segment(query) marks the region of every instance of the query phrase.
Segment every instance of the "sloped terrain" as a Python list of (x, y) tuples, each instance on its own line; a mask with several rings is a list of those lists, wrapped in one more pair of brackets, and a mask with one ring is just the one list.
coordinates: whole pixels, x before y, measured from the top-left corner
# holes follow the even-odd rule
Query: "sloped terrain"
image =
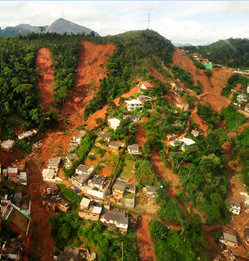
[(40, 102), (45, 105), (45, 110), (47, 110), (52, 106), (48, 106), (54, 104), (53, 90), (54, 88), (54, 73), (52, 61), (50, 51), (48, 48), (40, 48), (37, 54), (36, 65), (39, 70), (39, 74), (38, 87), (40, 92), (39, 94), (40, 98)]

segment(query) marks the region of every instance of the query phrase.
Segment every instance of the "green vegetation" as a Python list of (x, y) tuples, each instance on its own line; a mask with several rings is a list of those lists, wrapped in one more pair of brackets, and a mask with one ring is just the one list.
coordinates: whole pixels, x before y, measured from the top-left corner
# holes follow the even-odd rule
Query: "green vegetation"
[(52, 226), (52, 230), (51, 232), (52, 236), (56, 238), (56, 246), (61, 249), (68, 245), (73, 246), (78, 246), (85, 243), (85, 246), (90, 248), (90, 250), (96, 252), (98, 257), (98, 260), (102, 261), (117, 260), (122, 260), (122, 244), (123, 246), (123, 260), (130, 261), (138, 261), (135, 232), (131, 229), (129, 229), (126, 235), (122, 235), (118, 232), (111, 232), (106, 229), (106, 227), (99, 222), (95, 223), (86, 221), (82, 222), (82, 221), (77, 214), (67, 213), (50, 217), (49, 220)]
[(199, 104), (197, 113), (198, 113), (201, 119), (207, 122), (209, 127), (211, 130), (217, 128), (219, 125), (221, 119), (218, 113), (214, 110), (208, 106), (207, 105), (203, 105)]
[(235, 129), (237, 130), (239, 127), (241, 125), (247, 121), (247, 119), (243, 114), (239, 113), (233, 105), (229, 105), (228, 107), (224, 108), (221, 112), (221, 116), (225, 119), (226, 123), (226, 127), (228, 131), (231, 131)]
[(82, 229), (82, 223), (80, 219), (77, 214), (71, 213), (64, 213), (66, 214), (61, 214), (49, 217), (49, 222), (51, 223), (52, 227), (51, 233), (54, 238), (56, 238), (56, 246), (61, 249), (68, 245), (74, 245), (78, 246), (80, 243), (80, 237)]
[(222, 95), (228, 97), (230, 94), (232, 89), (235, 88), (238, 83), (240, 83), (242, 87), (243, 90), (246, 91), (247, 86), (249, 83), (249, 79), (241, 74), (235, 73), (229, 78), (228, 82), (225, 87), (224, 87), (222, 91)]
[(81, 196), (80, 196), (76, 194), (65, 186), (64, 184), (58, 184), (58, 186), (60, 190), (60, 192), (63, 198), (71, 202), (72, 203), (72, 207), (75, 211), (78, 208), (81, 200)]
[(36, 34), (32, 34), (27, 36), (21, 36), (13, 38), (0, 39), (0, 48), (1, 58), (0, 65), (1, 69), (0, 76), (0, 105), (1, 109), (0, 114), (0, 125), (5, 127), (1, 131), (1, 138), (8, 138), (14, 135), (12, 129), (21, 126), (25, 129), (37, 127), (43, 131), (56, 125), (57, 120), (57, 116), (54, 111), (42, 112), (42, 106), (38, 101), (39, 94), (36, 80), (40, 73), (36, 67), (36, 62), (37, 52), (40, 47), (48, 47), (51, 51), (55, 75), (55, 86), (54, 95), (57, 105), (61, 106), (68, 95), (74, 83), (74, 74), (77, 64), (80, 48), (80, 36), (64, 36), (53, 34), (46, 34), (42, 35)]
[(194, 59), (192, 59), (192, 60), (194, 64), (197, 68), (205, 70), (206, 68), (203, 63), (200, 62)]
[(156, 202), (160, 205), (160, 209), (158, 213), (158, 215), (162, 220), (169, 221), (179, 224), (182, 224), (186, 217), (182, 209), (173, 198), (169, 197), (168, 197), (167, 193), (166, 188), (160, 188), (158, 191), (158, 196), (156, 200)]
[[(150, 137), (150, 139), (157, 138), (161, 139), (165, 139), (167, 133), (181, 133), (185, 128), (189, 114), (189, 112), (181, 112), (175, 113), (175, 107), (165, 99), (163, 98), (158, 98), (154, 103), (154, 109), (149, 118), (144, 124), (144, 125), (146, 132), (147, 137)], [(175, 124), (178, 123), (180, 124)]]
[(243, 168), (241, 172), (242, 172), (243, 177), (243, 181), (249, 188), (249, 161), (248, 157), (249, 149), (249, 127), (247, 127), (244, 131), (239, 134), (233, 141), (233, 150), (234, 158), (239, 160), (239, 161)]
[(187, 71), (183, 69), (179, 68), (179, 66), (175, 65), (173, 65), (171, 69), (174, 74), (174, 75), (177, 80), (177, 78), (179, 79), (184, 83), (185, 87), (191, 89), (197, 93), (195, 94), (199, 94), (203, 91), (202, 90), (200, 83), (196, 86), (193, 83), (193, 79), (190, 73)]
[(199, 260), (206, 260), (202, 253), (203, 248), (208, 246), (204, 238), (202, 233), (201, 222), (200, 216), (196, 215), (189, 220), (185, 222), (182, 230), (170, 230), (162, 223), (156, 220), (152, 220), (149, 227), (156, 254), (156, 260), (160, 261), (164, 261), (173, 260), (171, 261), (180, 260), (192, 261)]
[(215, 63), (225, 65), (225, 66), (238, 68), (239, 67), (249, 67), (249, 55), (248, 51), (249, 47), (249, 40), (247, 39), (235, 39), (229, 38), (231, 39), (221, 40), (216, 42), (209, 45), (203, 46), (188, 46), (184, 47), (185, 50), (189, 50), (190, 52), (195, 53), (196, 52), (200, 54), (204, 57)]
[(229, 214), (225, 202), (227, 196), (228, 182), (226, 177), (227, 171), (226, 167), (227, 159), (223, 153), (222, 146), (226, 138), (224, 131), (220, 128), (209, 133), (207, 137), (200, 136), (196, 144), (185, 148), (184, 152), (177, 151), (173, 148), (170, 148), (170, 158), (173, 164), (173, 171), (178, 174), (183, 188), (187, 192), (187, 196), (198, 209), (206, 213), (206, 223), (211, 224), (229, 222)]
[(150, 30), (143, 31), (133, 31), (114, 36), (106, 37), (101, 40), (104, 42), (113, 42), (117, 48), (109, 59), (107, 64), (108, 76), (100, 81), (100, 90), (90, 102), (87, 106), (85, 112), (85, 118), (88, 118), (90, 114), (101, 108), (108, 103), (109, 103), (114, 99), (130, 89), (135, 84), (135, 80), (140, 77), (146, 80), (151, 77), (150, 69), (154, 62), (154, 56), (167, 65), (172, 61), (172, 57), (174, 50), (173, 45), (166, 39), (155, 32)]
[(136, 176), (136, 182), (142, 185), (156, 185), (158, 182), (158, 177), (153, 168), (151, 164), (148, 160), (144, 159), (137, 159), (136, 162), (136, 167), (135, 174), (136, 172), (135, 178)]
[(112, 261), (117, 260), (122, 261), (122, 243), (123, 245), (123, 260), (128, 261), (137, 261), (138, 259), (136, 243), (136, 237), (134, 231), (131, 229), (128, 230), (127, 234), (123, 236), (118, 232), (111, 232), (106, 230), (105, 226), (98, 222), (96, 223), (90, 223), (82, 230), (81, 234), (84, 238), (85, 244), (95, 251), (98, 256), (98, 260), (105, 261)]

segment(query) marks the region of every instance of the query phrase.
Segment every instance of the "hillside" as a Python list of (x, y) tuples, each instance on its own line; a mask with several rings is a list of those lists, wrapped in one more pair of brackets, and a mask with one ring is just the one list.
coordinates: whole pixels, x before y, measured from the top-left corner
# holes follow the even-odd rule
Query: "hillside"
[(193, 53), (198, 53), (204, 57), (208, 59), (214, 63), (236, 68), (244, 68), (249, 67), (249, 39), (239, 39), (228, 38), (230, 39), (222, 40), (218, 41), (209, 45), (203, 46), (186, 46), (181, 48), (188, 50)]
[(7, 27), (3, 29), (0, 28), (0, 37), (6, 38), (7, 37), (12, 37), (20, 35), (24, 36), (33, 33), (48, 33), (67, 34), (85, 34), (87, 35), (91, 33), (96, 36), (99, 36), (99, 34), (88, 28), (77, 24), (67, 20), (60, 18), (55, 21), (49, 25), (34, 26), (27, 24), (22, 24), (15, 26)]
[[(247, 194), (243, 182), (249, 187), (248, 166), (248, 114), (244, 109), (246, 101), (241, 106), (234, 104), (236, 96), (243, 92), (238, 84), (247, 84), (247, 80), (233, 74), (234, 69), (221, 67), (210, 70), (198, 68), (188, 54), (173, 46), (171, 42), (152, 30), (126, 32), (119, 35), (103, 37), (77, 35), (35, 34), (24, 37), (0, 39), (0, 50), (4, 58), (0, 62), (2, 69), (0, 73), (1, 139), (13, 138), (17, 142), (12, 152), (0, 151), (1, 163), (4, 169), (21, 159), (25, 159), (28, 178), (27, 190), (32, 201), (31, 216), (34, 221), (24, 247), (24, 261), (33, 256), (35, 260), (53, 260), (55, 246), (61, 251), (67, 246), (81, 246), (96, 254), (99, 260), (133, 260), (213, 260), (213, 252), (224, 256), (231, 253), (218, 248), (217, 241), (223, 231), (235, 232), (240, 245), (231, 252), (244, 258), (249, 258), (244, 231), (244, 225), (249, 216), (244, 208), (239, 216), (230, 214), (228, 200), (235, 199), (244, 204), (241, 193)], [(108, 207), (128, 213), (128, 232), (121, 235), (121, 228), (89, 220), (80, 215), (80, 203), (83, 196), (91, 198), (94, 207), (103, 207), (104, 213)], [(72, 178), (80, 164), (94, 166), (95, 174), (110, 182), (103, 201), (94, 197), (103, 189), (93, 184), (91, 190), (88, 186), (93, 178), (77, 186)], [(48, 184), (48, 180), (58, 184), (59, 195), (71, 205), (65, 213), (57, 211), (45, 203), (47, 195), (42, 192)], [(64, 162), (55, 169), (55, 176), (47, 179), (43, 171), (48, 165), (49, 159), (60, 156)], [(126, 191), (115, 197), (114, 186), (119, 179), (127, 183), (128, 188), (135, 187), (135, 193)], [(16, 134), (32, 128), (39, 128), (39, 133), (33, 138), (19, 141)], [(12, 191), (20, 188), (4, 176), (0, 187)], [(134, 199), (134, 206), (120, 205), (120, 197), (130, 201)], [(130, 109), (125, 101), (133, 99), (139, 107)], [(76, 145), (75, 138), (84, 129), (85, 135)], [(120, 124), (115, 130), (108, 120), (113, 119)], [(228, 96), (221, 95), (227, 83), (230, 91)], [(78, 158), (67, 167), (68, 160), (73, 154)], [(137, 144), (139, 153), (133, 154), (130, 148)], [(233, 98), (230, 94), (232, 89), (238, 92)], [(155, 191), (151, 194), (146, 192), (146, 188)], [(142, 90), (142, 83), (150, 87)], [(34, 142), (38, 148), (32, 149)]]

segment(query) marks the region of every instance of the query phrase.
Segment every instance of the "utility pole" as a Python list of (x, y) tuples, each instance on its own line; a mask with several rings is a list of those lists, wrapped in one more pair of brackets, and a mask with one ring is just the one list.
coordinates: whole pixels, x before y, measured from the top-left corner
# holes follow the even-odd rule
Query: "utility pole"
[(149, 29), (150, 25), (150, 15), (151, 15), (149, 11), (148, 13), (148, 20), (147, 29)]

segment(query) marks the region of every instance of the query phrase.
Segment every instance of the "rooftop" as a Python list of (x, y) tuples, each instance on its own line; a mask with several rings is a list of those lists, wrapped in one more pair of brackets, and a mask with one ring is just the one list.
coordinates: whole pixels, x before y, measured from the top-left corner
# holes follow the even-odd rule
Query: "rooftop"
[(101, 216), (106, 220), (112, 220), (120, 224), (123, 224), (128, 225), (128, 217), (125, 213), (125, 212), (116, 211), (112, 210), (105, 210), (104, 214)]

